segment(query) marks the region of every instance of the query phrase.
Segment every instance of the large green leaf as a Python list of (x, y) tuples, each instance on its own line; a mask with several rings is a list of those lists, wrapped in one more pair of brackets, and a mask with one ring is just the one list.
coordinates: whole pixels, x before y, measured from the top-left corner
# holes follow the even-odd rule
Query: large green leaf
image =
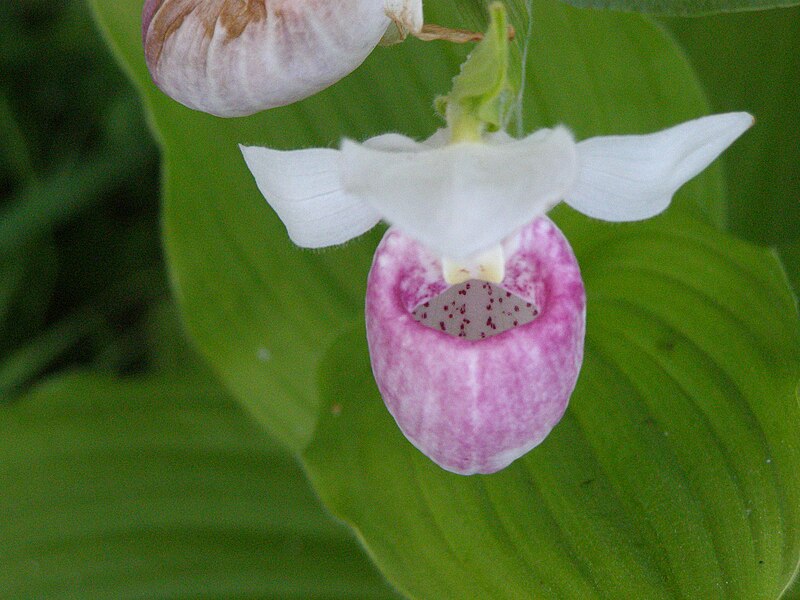
[[(354, 525), (384, 572), (408, 594), (419, 597), (626, 597), (775, 598), (797, 564), (800, 495), (796, 388), (799, 354), (795, 306), (774, 256), (732, 241), (698, 219), (700, 206), (712, 222), (721, 223), (723, 210), (720, 171), (714, 168), (685, 187), (667, 217), (643, 225), (601, 226), (563, 208), (554, 215), (573, 242), (585, 272), (589, 301), (589, 335), (584, 372), (567, 418), (544, 445), (506, 471), (490, 477), (460, 478), (435, 468), (403, 439), (382, 405), (371, 381), (362, 331), (339, 337), (344, 329), (361, 320), (365, 279), (377, 233), (333, 251), (309, 252), (291, 247), (279, 222), (259, 197), (235, 147), (237, 142), (286, 147), (335, 144), (342, 135), (358, 138), (393, 129), (421, 137), (437, 126), (429, 103), (447, 88), (465, 49), (414, 42), (376, 52), (357, 72), (329, 90), (303, 103), (250, 118), (225, 121), (188, 111), (162, 96), (149, 82), (139, 48), (138, 6), (109, 0), (93, 0), (102, 24), (142, 90), (165, 153), (165, 218), (167, 251), (182, 310), (192, 335), (236, 396), (289, 447), (299, 450), (319, 492), (337, 513)], [(534, 2), (534, 32), (528, 53), (526, 128), (566, 121), (580, 138), (601, 133), (645, 132), (701, 114), (709, 109), (680, 51), (658, 29), (640, 16), (582, 11), (548, 0)], [(428, 19), (450, 25), (475, 25), (479, 2), (426, 2)], [(513, 1), (510, 7), (522, 40), (527, 30), (524, 3)], [(326, 359), (319, 385), (315, 373), (329, 345), (340, 338)]]
[(50, 381), (12, 405), (0, 409), (0, 598), (389, 598), (394, 596), (344, 527), (333, 523), (321, 510), (293, 458), (277, 447), (229, 398), (212, 386), (202, 386), (170, 376), (119, 382), (103, 377), (77, 374)]
[(442, 471), (405, 440), (383, 406), (371, 375), (362, 327), (341, 338), (327, 357), (319, 382), (328, 402), (316, 439), (303, 455), (314, 482), (327, 504), (359, 531), (380, 567), (401, 590), (416, 598), (731, 598), (752, 600), (777, 598), (796, 569), (800, 548), (800, 416), (795, 394), (800, 368), (800, 338), (794, 302), (775, 258), (684, 217), (674, 217), (622, 228), (607, 228), (576, 245), (587, 288), (588, 326), (585, 364), (566, 416), (541, 446), (499, 474), (466, 478)]
[(581, 8), (606, 9), (683, 16), (692, 16), (741, 11), (751, 11), (799, 5), (799, 0), (562, 0), (572, 5)]
[[(260, 196), (238, 152), (237, 143), (290, 147), (336, 144), (343, 135), (357, 139), (387, 131), (399, 131), (422, 138), (441, 126), (432, 109), (433, 98), (446, 91), (467, 49), (441, 43), (425, 44), (413, 41), (378, 51), (350, 77), (307, 101), (244, 119), (224, 120), (188, 110), (165, 97), (151, 83), (142, 58), (138, 1), (92, 0), (96, 11), (118, 54), (144, 92), (165, 155), (165, 240), (176, 291), (190, 332), (232, 391), (289, 447), (300, 450), (313, 436), (319, 402), (312, 374), (323, 353), (345, 324), (362, 314), (366, 275), (377, 239), (376, 232), (339, 249), (322, 252), (301, 251), (291, 245), (281, 224)], [(528, 63), (527, 128), (566, 122), (582, 137), (600, 133), (645, 132), (706, 113), (708, 108), (687, 64), (669, 40), (654, 26), (635, 15), (590, 14), (547, 0), (534, 4), (535, 22)], [(685, 187), (677, 204), (699, 205), (716, 218), (722, 213), (720, 172), (714, 169)], [(444, 0), (425, 4), (429, 20), (450, 25), (480, 26), (481, 4), (475, 0), (457, 3)], [(527, 31), (525, 4), (517, 0), (509, 6), (519, 32)]]

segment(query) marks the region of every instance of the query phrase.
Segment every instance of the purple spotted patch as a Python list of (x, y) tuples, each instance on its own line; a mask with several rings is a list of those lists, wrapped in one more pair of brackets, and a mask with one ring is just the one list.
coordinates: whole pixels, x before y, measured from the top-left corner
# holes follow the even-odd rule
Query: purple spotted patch
[(453, 336), (470, 340), (479, 340), (498, 335), (515, 327), (526, 324), (534, 320), (538, 314), (538, 310), (533, 303), (519, 297), (494, 284), (476, 280), (471, 280), (454, 286), (413, 310), (412, 314), (419, 323)]

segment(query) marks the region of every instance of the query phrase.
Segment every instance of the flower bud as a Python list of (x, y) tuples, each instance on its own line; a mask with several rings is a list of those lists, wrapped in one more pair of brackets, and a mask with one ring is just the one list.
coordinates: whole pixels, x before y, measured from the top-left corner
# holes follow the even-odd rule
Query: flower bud
[(367, 336), (374, 375), (384, 401), (405, 435), (412, 443), (441, 467), (460, 474), (497, 472), (542, 442), (564, 414), (582, 363), (585, 326), (585, 295), (578, 264), (567, 241), (552, 221), (542, 215), (503, 244), (507, 259), (504, 280), (498, 285), (473, 279), (450, 287), (444, 282), (438, 258), (397, 228), (390, 229), (377, 249), (369, 277), (366, 304)]
[(301, 100), (331, 85), (358, 67), (379, 42), (393, 20), (402, 23), (412, 31), (421, 28), (422, 0), (147, 0), (143, 9), (143, 39), (147, 66), (156, 85), (169, 96), (190, 108), (225, 117), (242, 116)]

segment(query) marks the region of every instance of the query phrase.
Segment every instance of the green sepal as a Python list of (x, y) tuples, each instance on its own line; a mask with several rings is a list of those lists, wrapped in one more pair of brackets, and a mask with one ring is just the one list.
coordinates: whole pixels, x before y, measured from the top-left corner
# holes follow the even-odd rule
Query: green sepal
[(518, 86), (510, 76), (510, 48), (507, 13), (504, 4), (495, 1), (489, 8), (490, 21), (486, 35), (464, 62), (459, 73), (454, 79), (452, 91), (446, 97), (437, 99), (435, 104), (438, 112), (444, 111), (448, 125), (451, 129), (453, 141), (476, 141), (487, 131), (495, 131), (504, 128), (511, 114)]

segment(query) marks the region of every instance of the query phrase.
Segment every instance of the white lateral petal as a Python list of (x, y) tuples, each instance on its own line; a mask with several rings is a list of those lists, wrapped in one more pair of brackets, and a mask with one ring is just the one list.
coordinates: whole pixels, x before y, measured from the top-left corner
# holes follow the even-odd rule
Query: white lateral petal
[(503, 143), (462, 143), (436, 148), (395, 135), (394, 151), (390, 150), (383, 139), (374, 149), (372, 140), (362, 145), (346, 140), (342, 144), (341, 167), (343, 190), (368, 203), (389, 222), (424, 244), (435, 253), (455, 259), (462, 259), (492, 247), (537, 216), (543, 214), (562, 199), (564, 193), (573, 186), (577, 170), (575, 146), (571, 133), (563, 127), (539, 132), (522, 140), (510, 140)]
[(279, 151), (266, 148), (240, 146), (245, 162), (254, 176), (259, 189), (285, 225), (292, 241), (299, 246), (314, 248), (340, 244), (360, 235), (373, 227), (380, 219), (380, 215), (368, 204), (346, 193), (341, 189), (339, 175), (339, 151), (330, 149), (310, 149), (290, 151)]
[(682, 185), (702, 171), (745, 131), (753, 124), (753, 117), (747, 113), (737, 112), (709, 116), (693, 120), (653, 134), (630, 136), (607, 136), (591, 138), (577, 144), (579, 170), (576, 185), (565, 196), (564, 201), (577, 210), (591, 217), (611, 221), (634, 221), (652, 217), (667, 208), (674, 194)]

